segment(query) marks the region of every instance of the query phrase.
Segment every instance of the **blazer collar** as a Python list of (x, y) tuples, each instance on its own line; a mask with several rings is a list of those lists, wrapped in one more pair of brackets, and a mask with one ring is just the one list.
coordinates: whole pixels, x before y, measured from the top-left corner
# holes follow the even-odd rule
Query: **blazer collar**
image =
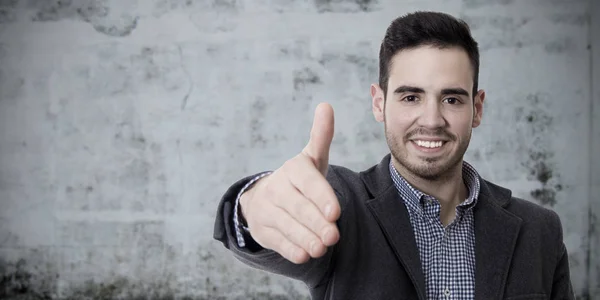
[(419, 253), (408, 212), (397, 190), (393, 184), (389, 171), (389, 165), (390, 155), (388, 154), (379, 164), (361, 173), (360, 175), (370, 194), (370, 199), (366, 201), (366, 205), (377, 221), (379, 225), (400, 263), (404, 268), (412, 282), (417, 292), (419, 299), (426, 300), (425, 285), (425, 280), (423, 275)]
[(502, 299), (506, 281), (522, 223), (522, 219), (504, 208), (510, 204), (511, 192), (506, 189), (482, 180), (480, 202), (474, 207), (475, 242), (476, 265), (475, 280), (475, 299)]
[[(474, 210), (476, 268), (475, 273), (475, 299), (491, 299), (502, 298), (505, 284), (522, 221), (521, 219), (505, 209), (509, 204), (512, 196), (511, 191), (486, 181), (480, 177), (480, 195)], [(393, 183), (389, 171), (389, 164), (391, 155), (387, 154), (380, 163), (360, 173), (361, 178), (370, 194), (370, 199), (365, 202), (367, 206), (376, 219), (400, 262), (407, 272), (418, 293), (419, 299), (426, 299), (424, 278), (420, 258), (408, 212)]]

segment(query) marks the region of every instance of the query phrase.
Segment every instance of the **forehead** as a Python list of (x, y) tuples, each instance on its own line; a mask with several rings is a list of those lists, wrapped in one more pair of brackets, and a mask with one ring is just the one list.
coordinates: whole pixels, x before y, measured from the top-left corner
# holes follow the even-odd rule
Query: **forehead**
[(405, 85), (420, 87), (426, 90), (439, 90), (451, 87), (461, 87), (470, 92), (473, 85), (473, 71), (471, 63), (466, 52), (460, 48), (456, 47), (441, 49), (429, 46), (422, 46), (416, 48), (403, 50), (394, 55), (391, 61), (389, 77), (389, 89), (393, 90), (396, 86)]

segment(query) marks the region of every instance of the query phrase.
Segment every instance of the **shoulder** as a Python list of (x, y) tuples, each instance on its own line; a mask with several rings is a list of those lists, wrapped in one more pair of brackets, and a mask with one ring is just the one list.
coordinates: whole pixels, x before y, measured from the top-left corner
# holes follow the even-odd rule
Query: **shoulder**
[(552, 209), (513, 195), (511, 191), (508, 189), (487, 181), (484, 181), (493, 195), (503, 195), (506, 201), (504, 203), (501, 199), (499, 204), (509, 213), (514, 215), (521, 219), (522, 225), (526, 228), (534, 229), (541, 234), (556, 235), (562, 236), (562, 225), (559, 215)]
[(364, 180), (365, 173), (374, 168), (374, 166), (366, 170), (358, 172), (342, 166), (336, 165), (330, 165), (327, 174), (327, 180), (335, 192), (341, 206), (343, 212), (350, 206), (358, 205), (364, 202), (364, 200), (372, 198), (367, 185)]
[(326, 177), (335, 177), (340, 178), (346, 180), (350, 180), (353, 178), (358, 178), (359, 176), (359, 172), (357, 172), (346, 167), (337, 165), (329, 165), (328, 172), (328, 176)]
[(327, 180), (335, 191), (345, 197), (351, 191), (353, 187), (356, 188), (360, 183), (360, 173), (357, 172), (345, 167), (337, 165), (329, 165), (326, 178)]

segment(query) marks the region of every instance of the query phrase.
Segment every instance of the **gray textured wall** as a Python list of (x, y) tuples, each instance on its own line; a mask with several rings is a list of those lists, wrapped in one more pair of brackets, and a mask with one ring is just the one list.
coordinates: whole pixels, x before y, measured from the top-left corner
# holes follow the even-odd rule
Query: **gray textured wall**
[(483, 125), (476, 130), (467, 158), (486, 178), (511, 188), (515, 194), (556, 210), (562, 218), (575, 287), (582, 299), (600, 299), (600, 233), (594, 227), (600, 215), (600, 162), (596, 157), (600, 150), (600, 5), (596, 0), (457, 0), (435, 1), (363, 0), (211, 0), (201, 1), (167, 0), (36, 0), (0, 0), (0, 271), (0, 296), (108, 299), (115, 296), (209, 299), (276, 299), (301, 299), (308, 295), (301, 284), (244, 267), (211, 238), (216, 202), (229, 184), (247, 174), (274, 168), (301, 149), (307, 140), (314, 107), (320, 101), (330, 101), (336, 112), (336, 129), (331, 161), (358, 170), (376, 164), (387, 151), (382, 126), (374, 121), (370, 109), (369, 84), (377, 79), (377, 50), (386, 26), (398, 15), (418, 9), (444, 10), (468, 20), (481, 46), (482, 62), (480, 81), (487, 94)]
[(589, 263), (587, 264), (588, 272), (589, 295), (600, 299), (600, 231), (597, 229), (600, 224), (600, 159), (597, 158), (600, 151), (600, 1), (596, 0), (591, 2), (591, 25), (590, 38), (592, 49), (592, 103), (591, 107), (592, 117), (590, 124), (592, 124), (590, 137), (591, 143), (590, 168), (590, 201), (589, 220), (590, 224), (588, 234), (590, 245), (588, 249), (589, 253)]

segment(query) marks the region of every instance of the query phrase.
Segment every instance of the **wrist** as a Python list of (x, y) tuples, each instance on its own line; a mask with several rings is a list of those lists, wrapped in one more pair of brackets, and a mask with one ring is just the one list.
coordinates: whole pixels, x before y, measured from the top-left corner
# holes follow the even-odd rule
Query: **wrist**
[(247, 210), (249, 198), (251, 198), (251, 193), (253, 193), (252, 189), (249, 189), (241, 195), (239, 205), (238, 215), (240, 222), (244, 227), (248, 227), (247, 220), (246, 221)]

